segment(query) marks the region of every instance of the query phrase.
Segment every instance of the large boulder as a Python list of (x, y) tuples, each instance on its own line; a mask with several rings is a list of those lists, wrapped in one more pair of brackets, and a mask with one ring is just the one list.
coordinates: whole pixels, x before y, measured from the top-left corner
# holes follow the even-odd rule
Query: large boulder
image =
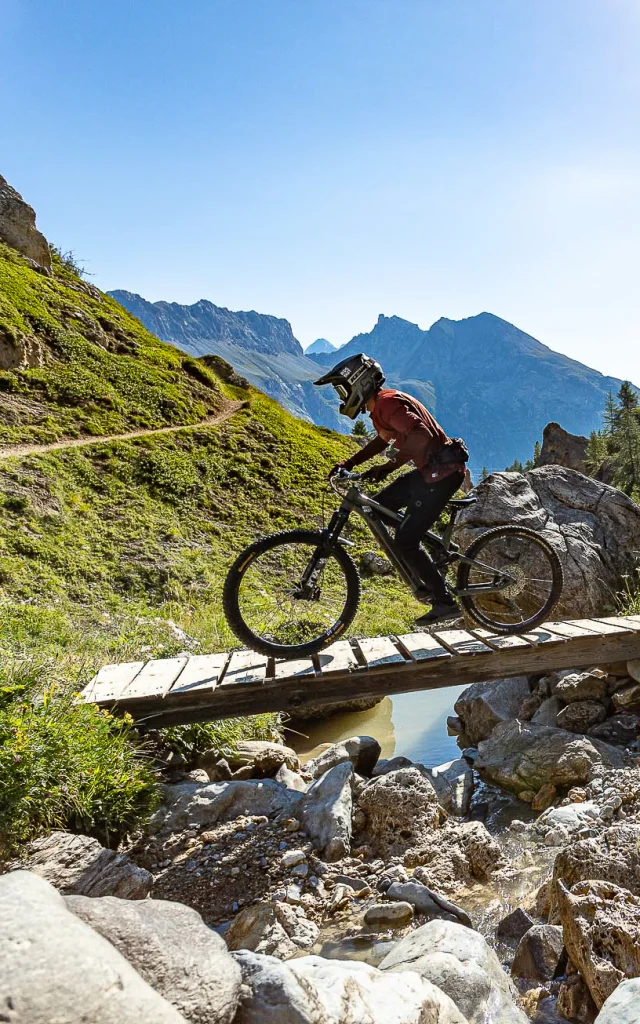
[(606, 717), (606, 711), (601, 703), (591, 700), (584, 700), (570, 703), (559, 712), (556, 719), (557, 726), (571, 732), (585, 734), (593, 727), (603, 722)]
[(66, 900), (67, 906), (74, 914), (110, 942), (152, 987), (176, 1007), (191, 1024), (231, 1024), (238, 1006), (241, 981), (240, 971), (230, 955), (223, 939), (206, 926), (196, 911), (179, 903), (152, 899), (134, 902), (112, 897), (94, 899), (81, 896), (69, 896)]
[(613, 884), (598, 880), (579, 882), (569, 889), (561, 882), (558, 887), (557, 899), (564, 940), (570, 959), (580, 971), (598, 1008), (602, 1007), (623, 979), (640, 976), (640, 898)]
[(516, 718), (523, 701), (531, 695), (527, 677), (515, 677), (505, 679), (480, 682), (471, 685), (462, 693), (453, 707), (463, 724), (463, 730), (471, 745), (475, 746), (489, 737), (497, 725)]
[(301, 808), (302, 827), (317, 848), (328, 862), (338, 860), (349, 854), (352, 828), (352, 805), (353, 767), (350, 761), (336, 765), (314, 782), (302, 799)]
[(193, 826), (210, 826), (223, 821), (229, 821), (244, 815), (258, 815), (290, 817), (295, 815), (303, 795), (272, 779), (212, 783), (204, 786), (192, 783), (190, 788), (154, 817), (153, 829), (167, 833), (180, 831)]
[(358, 798), (358, 807), (365, 813), (367, 820), (366, 829), (372, 846), (379, 855), (400, 855), (409, 848), (421, 844), (431, 830), (438, 826), (440, 813), (437, 794), (432, 784), (418, 768), (412, 767), (392, 772), (375, 778), (363, 789)]
[[(298, 757), (293, 749), (275, 742), (254, 740), (236, 742), (231, 753), (227, 754), (225, 759), (232, 771), (242, 768), (251, 768), (256, 777), (273, 777), (283, 764), (293, 771), (299, 770), (300, 764)], [(204, 752), (199, 759), (199, 763), (207, 772), (212, 780), (216, 782), (216, 775), (215, 768), (220, 759), (219, 750), (213, 749)]]
[(59, 831), (55, 831), (36, 840), (28, 847), (28, 859), (21, 865), (53, 884), (62, 893), (94, 897), (115, 896), (130, 900), (142, 900), (149, 894), (154, 879), (150, 872), (134, 864), (126, 854), (120, 854), (102, 847), (98, 840), (85, 836)]
[(34, 209), (27, 204), (19, 193), (0, 175), (0, 240), (47, 270), (51, 270), (51, 254), (47, 240), (36, 227), (36, 218)]
[(613, 826), (596, 836), (571, 843), (561, 850), (555, 860), (553, 872), (554, 887), (561, 881), (569, 888), (578, 882), (589, 880), (601, 880), (621, 887), (640, 897), (640, 824), (636, 824), (624, 822)]
[(301, 957), (283, 964), (277, 958), (246, 951), (233, 954), (242, 969), (244, 996), (234, 1024), (374, 1024), (469, 1024), (448, 995), (413, 971), (392, 976), (362, 962), (325, 959), (315, 956)]
[(156, 1024), (186, 1024), (183, 1015), (145, 981), (118, 950), (68, 909), (63, 898), (49, 883), (32, 872), (15, 871), (0, 878), (0, 1016), (12, 1024), (48, 1024), (55, 1022), (93, 1024), (139, 1024), (144, 1021), (152, 1021)]
[(560, 729), (514, 720), (497, 726), (489, 739), (479, 744), (479, 754), (474, 767), (479, 770), (485, 779), (517, 794), (524, 791), (536, 792), (545, 784), (551, 782), (557, 786), (581, 784), (588, 781), (595, 766), (620, 767), (624, 763), (621, 751), (598, 740), (582, 736)]
[(569, 433), (556, 422), (549, 422), (543, 430), (543, 438), (539, 461), (540, 466), (554, 465), (574, 470), (582, 474), (586, 474), (586, 465), (585, 460), (588, 441), (587, 437)]
[(435, 790), (441, 807), (451, 814), (462, 817), (468, 813), (474, 788), (474, 778), (473, 771), (464, 758), (457, 758), (425, 771)]
[(380, 964), (380, 970), (394, 972), (417, 971), (419, 975), (444, 991), (453, 1001), (470, 1024), (527, 1024), (527, 1017), (515, 1005), (516, 992), (497, 957), (480, 934), (459, 924), (441, 920), (433, 920), (410, 933), (397, 943)]
[(381, 752), (381, 746), (375, 738), (368, 736), (355, 736), (331, 745), (316, 757), (306, 763), (304, 767), (306, 773), (311, 775), (314, 779), (318, 778), (335, 765), (349, 761), (353, 764), (354, 769), (358, 774), (368, 777), (372, 775)]
[(623, 981), (609, 997), (605, 1002), (594, 1024), (640, 1024), (640, 978), (634, 978)]
[(622, 575), (635, 569), (635, 553), (640, 547), (640, 508), (622, 492), (570, 469), (549, 465), (534, 469), (525, 475), (511, 472), (495, 473), (476, 487), (477, 502), (462, 512), (458, 519), (458, 540), (464, 547), (488, 528), (500, 525), (518, 525), (531, 527), (553, 546), (561, 561), (564, 573), (563, 593), (554, 611), (557, 618), (602, 615), (613, 611)]
[(301, 950), (311, 949), (317, 940), (319, 931), (318, 926), (303, 916), (298, 916), (296, 909), (285, 902), (275, 901), (271, 903), (259, 903), (244, 909), (236, 916), (225, 933), (225, 941), (229, 949), (235, 951), (242, 949), (275, 956), (283, 960), (299, 955)]
[(405, 855), (405, 864), (415, 867), (414, 877), (430, 885), (442, 886), (448, 889), (455, 888), (458, 882), (468, 883), (487, 880), (495, 870), (503, 866), (504, 860), (501, 847), (481, 822), (474, 821), (461, 823), (448, 821), (443, 829), (429, 831), (417, 846), (412, 847)]

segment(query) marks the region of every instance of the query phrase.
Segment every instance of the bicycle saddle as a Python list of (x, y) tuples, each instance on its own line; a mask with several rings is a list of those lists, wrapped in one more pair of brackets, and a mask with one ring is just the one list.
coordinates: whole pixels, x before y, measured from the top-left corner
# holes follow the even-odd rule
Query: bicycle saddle
[(477, 497), (468, 497), (461, 499), (450, 499), (448, 504), (460, 508), (467, 507), (477, 502)]

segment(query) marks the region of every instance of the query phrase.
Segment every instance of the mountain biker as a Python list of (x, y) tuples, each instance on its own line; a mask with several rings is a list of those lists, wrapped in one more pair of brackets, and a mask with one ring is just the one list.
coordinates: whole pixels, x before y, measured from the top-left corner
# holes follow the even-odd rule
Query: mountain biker
[(367, 409), (377, 436), (356, 453), (330, 469), (329, 478), (342, 468), (349, 470), (381, 453), (393, 440), (394, 452), (386, 465), (376, 465), (364, 473), (362, 479), (380, 482), (399, 467), (411, 461), (417, 468), (405, 473), (375, 495), (375, 501), (392, 510), (405, 509), (403, 521), (396, 530), (395, 541), (406, 563), (416, 571), (424, 586), (424, 595), (432, 601), (432, 610), (415, 621), (419, 625), (429, 625), (458, 613), (458, 606), (449, 593), (444, 579), (420, 543), (426, 531), (431, 527), (464, 480), (466, 453), (458, 439), (450, 439), (426, 408), (415, 398), (403, 392), (384, 387), (385, 377), (380, 364), (362, 352), (342, 360), (313, 384), (320, 386), (331, 384), (341, 398), (340, 413), (353, 420)]

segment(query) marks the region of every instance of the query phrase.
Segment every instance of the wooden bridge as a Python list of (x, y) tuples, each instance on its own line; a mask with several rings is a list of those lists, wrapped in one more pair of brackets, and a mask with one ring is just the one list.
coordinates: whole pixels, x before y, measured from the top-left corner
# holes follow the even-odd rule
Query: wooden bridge
[(182, 655), (166, 659), (124, 663), (103, 667), (81, 694), (85, 700), (122, 713), (127, 712), (146, 729), (276, 711), (302, 710), (307, 706), (445, 687), (487, 680), (640, 658), (640, 616), (554, 621), (521, 635), (501, 636), (482, 629), (446, 629), (395, 636), (336, 642), (318, 655), (302, 660), (277, 661), (246, 650), (222, 654)]

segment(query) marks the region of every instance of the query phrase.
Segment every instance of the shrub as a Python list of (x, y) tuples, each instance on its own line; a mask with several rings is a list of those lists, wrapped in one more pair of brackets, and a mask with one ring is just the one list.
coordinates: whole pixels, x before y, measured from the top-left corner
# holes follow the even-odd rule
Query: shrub
[(47, 829), (61, 828), (93, 835), (106, 845), (116, 845), (122, 837), (145, 820), (157, 805), (158, 793), (156, 775), (143, 751), (137, 746), (130, 721), (116, 719), (107, 712), (78, 702), (74, 695), (57, 692), (51, 686), (36, 698), (32, 696), (38, 672), (24, 668), (4, 679), (0, 688), (0, 856), (15, 854), (21, 845)]

